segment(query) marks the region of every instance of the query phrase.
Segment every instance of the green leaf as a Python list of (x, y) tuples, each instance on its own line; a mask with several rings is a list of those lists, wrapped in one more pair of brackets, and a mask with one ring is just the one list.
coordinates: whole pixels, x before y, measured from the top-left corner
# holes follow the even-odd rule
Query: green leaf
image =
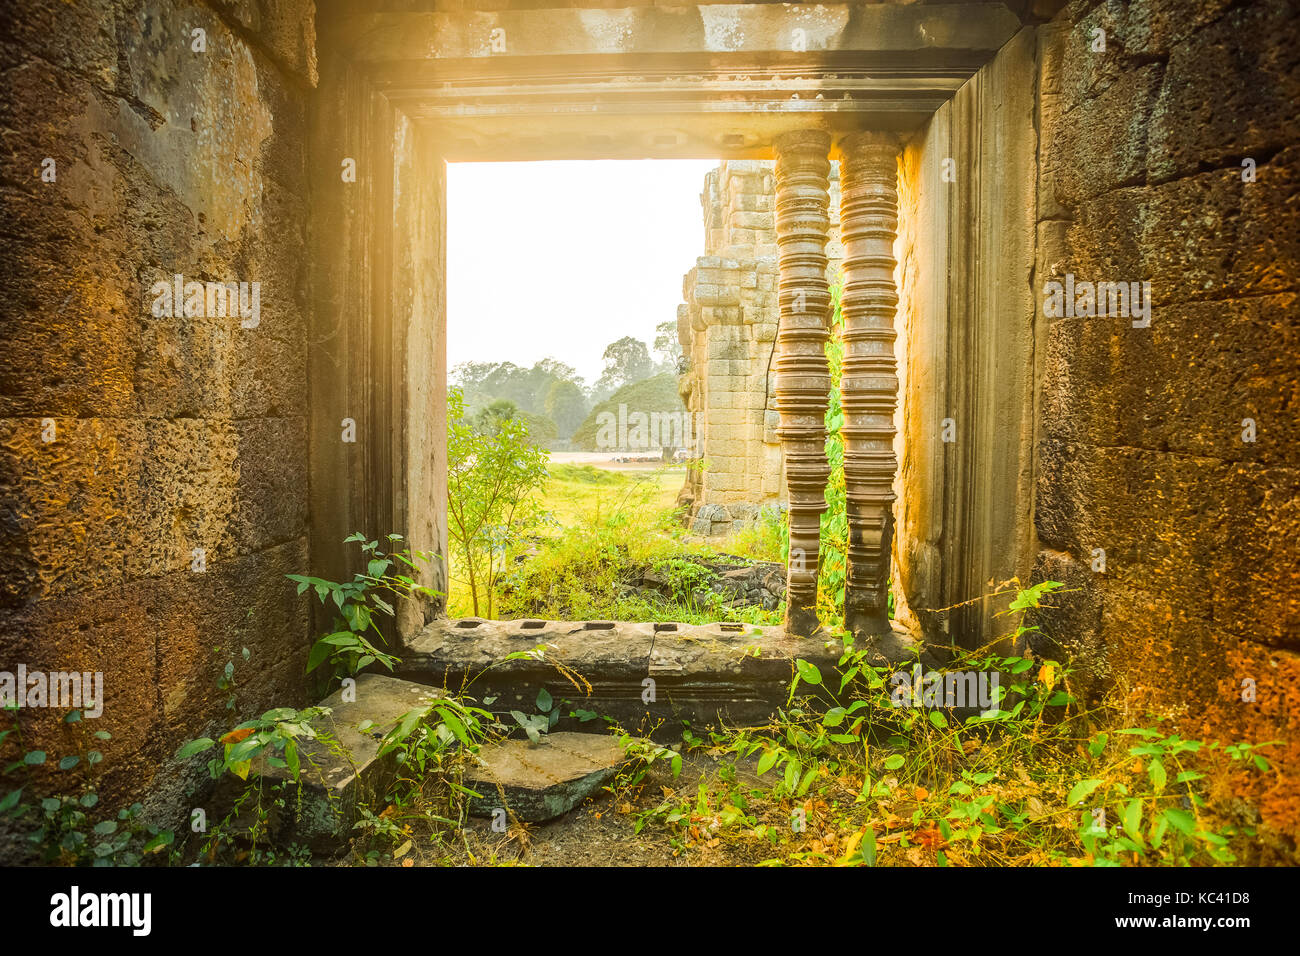
[(103, 836), (114, 833), (117, 829), (118, 825), (116, 821), (112, 820), (105, 820), (95, 825), (93, 829), (95, 834)]
[(44, 764), (46, 759), (46, 755), (44, 751), (37, 750), (28, 752), (24, 757), (24, 763), (31, 766)]
[(320, 638), (320, 642), (330, 645), (339, 646), (364, 646), (359, 640), (356, 634), (350, 631), (338, 631)]
[(772, 749), (765, 752), (758, 762), (757, 773), (761, 775), (767, 773), (775, 764), (783, 752), (778, 749)]
[(536, 704), (539, 710), (543, 712), (548, 712), (552, 709), (553, 703), (552, 697), (545, 688), (541, 688), (538, 693), (536, 700)]
[(814, 765), (808, 768), (800, 782), (796, 792), (797, 796), (804, 796), (807, 792), (813, 781), (817, 777), (818, 767)]
[(1156, 821), (1153, 827), (1150, 839), (1153, 846), (1157, 849), (1161, 847), (1165, 833), (1169, 824), (1168, 818), (1162, 815)]
[(1142, 802), (1137, 799), (1132, 799), (1125, 808), (1122, 821), (1124, 829), (1130, 838), (1141, 847), (1146, 846), (1140, 833), (1142, 810)]
[(947, 729), (948, 722), (942, 713), (936, 710), (932, 710), (929, 714), (929, 720), (936, 728), (943, 729)]
[(801, 659), (796, 659), (796, 666), (800, 679), (811, 685), (820, 685), (822, 682), (822, 676), (819, 670), (816, 666), (805, 660)]
[(847, 713), (845, 708), (836, 706), (828, 710), (822, 721), (823, 726), (828, 727), (836, 727), (841, 725)]
[(174, 832), (169, 830), (160, 831), (160, 832), (145, 844), (142, 849), (142, 853), (148, 854), (159, 851), (173, 844), (174, 840)]
[(1090, 740), (1088, 747), (1090, 755), (1094, 757), (1099, 757), (1104, 751), (1110, 736), (1106, 733), (1100, 733)]
[(291, 739), (286, 742), (284, 751), (286, 764), (291, 773), (294, 780), (298, 780), (300, 773), (300, 761), (297, 744), (295, 740)]
[(1163, 817), (1175, 828), (1184, 834), (1190, 836), (1195, 831), (1196, 823), (1194, 815), (1190, 812), (1175, 808), (1168, 808), (1163, 811)]
[(438, 712), (441, 717), (443, 722), (464, 746), (470, 746), (470, 739), (464, 724), (456, 715), (446, 708), (438, 708)]
[(1167, 779), (1167, 774), (1163, 765), (1159, 759), (1153, 759), (1148, 766), (1148, 773), (1155, 792), (1159, 793), (1164, 789)]
[(23, 787), (10, 792), (0, 799), (0, 814), (9, 812), (19, 804), (23, 791)]
[(210, 738), (200, 738), (190, 741), (182, 746), (176, 755), (176, 760), (184, 760), (199, 753), (207, 750), (214, 746), (215, 741)]
[(226, 755), (226, 762), (231, 765), (242, 763), (251, 759), (264, 748), (265, 744), (260, 734), (255, 734), (229, 746)]
[(905, 763), (905, 758), (901, 755), (895, 754), (888, 757), (884, 762), (884, 768), (891, 771), (901, 768)]
[(309, 654), (306, 671), (308, 673), (313, 671), (328, 659), (333, 649), (331, 645), (319, 640), (313, 646)]
[(1081, 801), (1102, 785), (1104, 781), (1096, 779), (1085, 779), (1076, 783), (1067, 796), (1067, 806), (1073, 806)]
[(60, 760), (58, 765), (60, 770), (67, 770), (77, 766), (80, 762), (80, 757), (73, 755), (64, 757)]
[(864, 835), (859, 847), (859, 852), (866, 866), (875, 867), (877, 849), (874, 831), (869, 825), (865, 831)]

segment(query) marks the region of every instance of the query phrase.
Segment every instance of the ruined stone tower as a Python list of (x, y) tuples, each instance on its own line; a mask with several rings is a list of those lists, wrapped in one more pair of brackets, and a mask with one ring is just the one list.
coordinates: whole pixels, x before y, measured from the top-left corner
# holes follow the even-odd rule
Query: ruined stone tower
[[(697, 534), (722, 534), (753, 520), (761, 508), (784, 508), (783, 455), (777, 432), (780, 418), (775, 408), (775, 355), (778, 324), (774, 162), (763, 160), (725, 160), (707, 174), (701, 195), (706, 250), (683, 279), (683, 304), (678, 307), (677, 322), (685, 363), (678, 385), (694, 426), (696, 463), (689, 469), (681, 500), (690, 505), (688, 524)], [(827, 248), (829, 282), (837, 282), (840, 263), (838, 164), (831, 164), (830, 219)]]

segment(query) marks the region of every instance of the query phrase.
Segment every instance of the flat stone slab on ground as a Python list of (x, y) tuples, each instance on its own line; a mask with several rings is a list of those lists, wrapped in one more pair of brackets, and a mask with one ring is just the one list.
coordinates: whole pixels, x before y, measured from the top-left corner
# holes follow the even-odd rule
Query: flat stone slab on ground
[[(273, 826), (273, 838), (281, 845), (301, 843), (320, 853), (342, 851), (358, 818), (358, 808), (379, 800), (396, 777), (395, 755), (378, 756), (383, 736), (408, 712), (419, 707), (427, 712), (435, 700), (447, 693), (441, 689), (388, 676), (368, 673), (356, 677), (355, 700), (344, 701), (342, 688), (318, 703), (331, 711), (311, 722), (314, 729), (331, 737), (333, 741), (299, 739), (301, 802), (294, 791), (282, 818)], [(263, 766), (254, 768), (264, 779), (280, 783), (296, 792), (289, 769)]]
[(521, 739), (509, 739), (481, 747), (479, 755), (484, 765), (467, 771), (463, 783), (480, 796), (470, 798), (470, 812), (478, 816), (490, 816), (503, 807), (523, 821), (538, 822), (553, 819), (574, 808), (611, 778), (629, 759), (616, 738), (610, 735), (559, 732), (547, 735), (537, 744)]

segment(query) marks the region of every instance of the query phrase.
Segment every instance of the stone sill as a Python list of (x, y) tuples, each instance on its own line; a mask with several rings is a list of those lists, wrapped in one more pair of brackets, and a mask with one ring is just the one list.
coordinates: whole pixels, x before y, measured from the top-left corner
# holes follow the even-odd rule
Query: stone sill
[[(575, 708), (615, 719), (627, 730), (678, 739), (682, 720), (696, 726), (763, 723), (788, 700), (796, 657), (817, 665), (829, 684), (843, 648), (827, 635), (798, 639), (781, 628), (724, 622), (699, 625), (670, 622), (490, 620), (468, 618), (431, 622), (404, 650), (396, 675), (480, 700), (495, 698), (489, 708), (500, 715), (516, 710), (533, 713), (538, 690), (545, 688), (566, 715)], [(913, 661), (921, 648), (898, 627), (895, 634), (879, 643), (880, 663)], [(544, 645), (544, 657), (504, 661), (512, 652), (529, 651)], [(582, 727), (565, 716), (559, 727)], [(801, 683), (799, 693), (820, 691)]]

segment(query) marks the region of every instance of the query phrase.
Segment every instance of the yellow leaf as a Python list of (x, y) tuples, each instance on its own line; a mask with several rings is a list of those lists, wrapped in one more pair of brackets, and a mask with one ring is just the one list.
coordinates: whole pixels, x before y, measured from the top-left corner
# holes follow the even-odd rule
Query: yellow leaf
[(834, 862), (834, 866), (846, 866), (851, 865), (850, 860), (854, 857), (860, 843), (865, 835), (865, 831), (858, 831), (849, 835), (844, 842), (844, 852), (842, 856)]
[(1041, 667), (1038, 675), (1039, 679), (1045, 686), (1050, 691), (1057, 681), (1056, 669), (1052, 663), (1048, 662)]

